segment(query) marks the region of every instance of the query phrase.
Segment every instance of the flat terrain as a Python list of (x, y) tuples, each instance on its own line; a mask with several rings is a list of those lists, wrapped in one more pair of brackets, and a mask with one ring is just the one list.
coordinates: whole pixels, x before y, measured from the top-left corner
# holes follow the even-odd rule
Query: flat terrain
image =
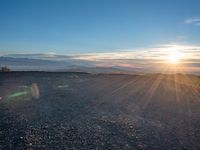
[(11, 73), (0, 73), (0, 149), (62, 149), (135, 149), (141, 150), (146, 149), (161, 150), (178, 149), (191, 149), (196, 150), (200, 149), (200, 77), (192, 75), (163, 75), (159, 74), (145, 75), (106, 75), (104, 74), (94, 75), (83, 73), (56, 73), (34, 72), (15, 72)]

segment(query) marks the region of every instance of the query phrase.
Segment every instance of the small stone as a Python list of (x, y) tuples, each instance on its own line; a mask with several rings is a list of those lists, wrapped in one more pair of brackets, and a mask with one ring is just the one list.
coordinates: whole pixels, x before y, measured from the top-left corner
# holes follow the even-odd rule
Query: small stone
[(137, 146), (142, 149), (144, 149), (144, 145), (140, 144)]
[(182, 150), (188, 150), (188, 148), (187, 147), (183, 147)]

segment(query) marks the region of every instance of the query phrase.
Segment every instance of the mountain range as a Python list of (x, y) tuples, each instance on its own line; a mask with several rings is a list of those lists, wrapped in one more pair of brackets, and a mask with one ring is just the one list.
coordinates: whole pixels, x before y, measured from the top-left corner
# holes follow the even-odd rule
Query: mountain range
[(17, 71), (51, 71), (70, 72), (79, 72), (98, 73), (133, 73), (133, 71), (126, 69), (128, 68), (123, 68), (118, 66), (112, 67), (102, 67), (92, 66), (88, 64), (85, 63), (85, 64), (77, 60), (65, 61), (60, 61), (48, 60), (40, 59), (24, 58), (4, 57), (0, 57), (0, 66), (7, 66), (12, 69), (10, 70)]

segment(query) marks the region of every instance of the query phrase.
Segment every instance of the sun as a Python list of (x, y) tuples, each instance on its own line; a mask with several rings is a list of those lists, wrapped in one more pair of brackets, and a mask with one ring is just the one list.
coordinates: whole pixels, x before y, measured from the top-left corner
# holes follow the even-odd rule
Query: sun
[(169, 54), (169, 58), (168, 58), (170, 63), (172, 64), (176, 64), (180, 61), (181, 57), (181, 56), (180, 52), (176, 51), (174, 51)]

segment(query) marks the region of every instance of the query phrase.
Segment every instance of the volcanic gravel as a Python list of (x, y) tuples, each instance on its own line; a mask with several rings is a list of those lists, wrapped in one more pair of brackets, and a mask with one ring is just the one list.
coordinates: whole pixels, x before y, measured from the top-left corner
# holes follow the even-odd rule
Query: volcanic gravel
[[(79, 150), (98, 149), (103, 150), (107, 149), (156, 150), (167, 150), (171, 149), (178, 150), (185, 150), (189, 149), (196, 150), (200, 149), (200, 77), (193, 75), (165, 75), (159, 74), (139, 75), (105, 74), (69, 73), (28, 72), (27, 72), (13, 72), (9, 73), (0, 73), (0, 148), (5, 150), (14, 149), (20, 150), (27, 149), (74, 149)], [(34, 96), (18, 96), (8, 101), (6, 98), (9, 93), (13, 93), (18, 89), (23, 90), (23, 87), (30, 87), (34, 84), (38, 86), (40, 93), (39, 98)]]

